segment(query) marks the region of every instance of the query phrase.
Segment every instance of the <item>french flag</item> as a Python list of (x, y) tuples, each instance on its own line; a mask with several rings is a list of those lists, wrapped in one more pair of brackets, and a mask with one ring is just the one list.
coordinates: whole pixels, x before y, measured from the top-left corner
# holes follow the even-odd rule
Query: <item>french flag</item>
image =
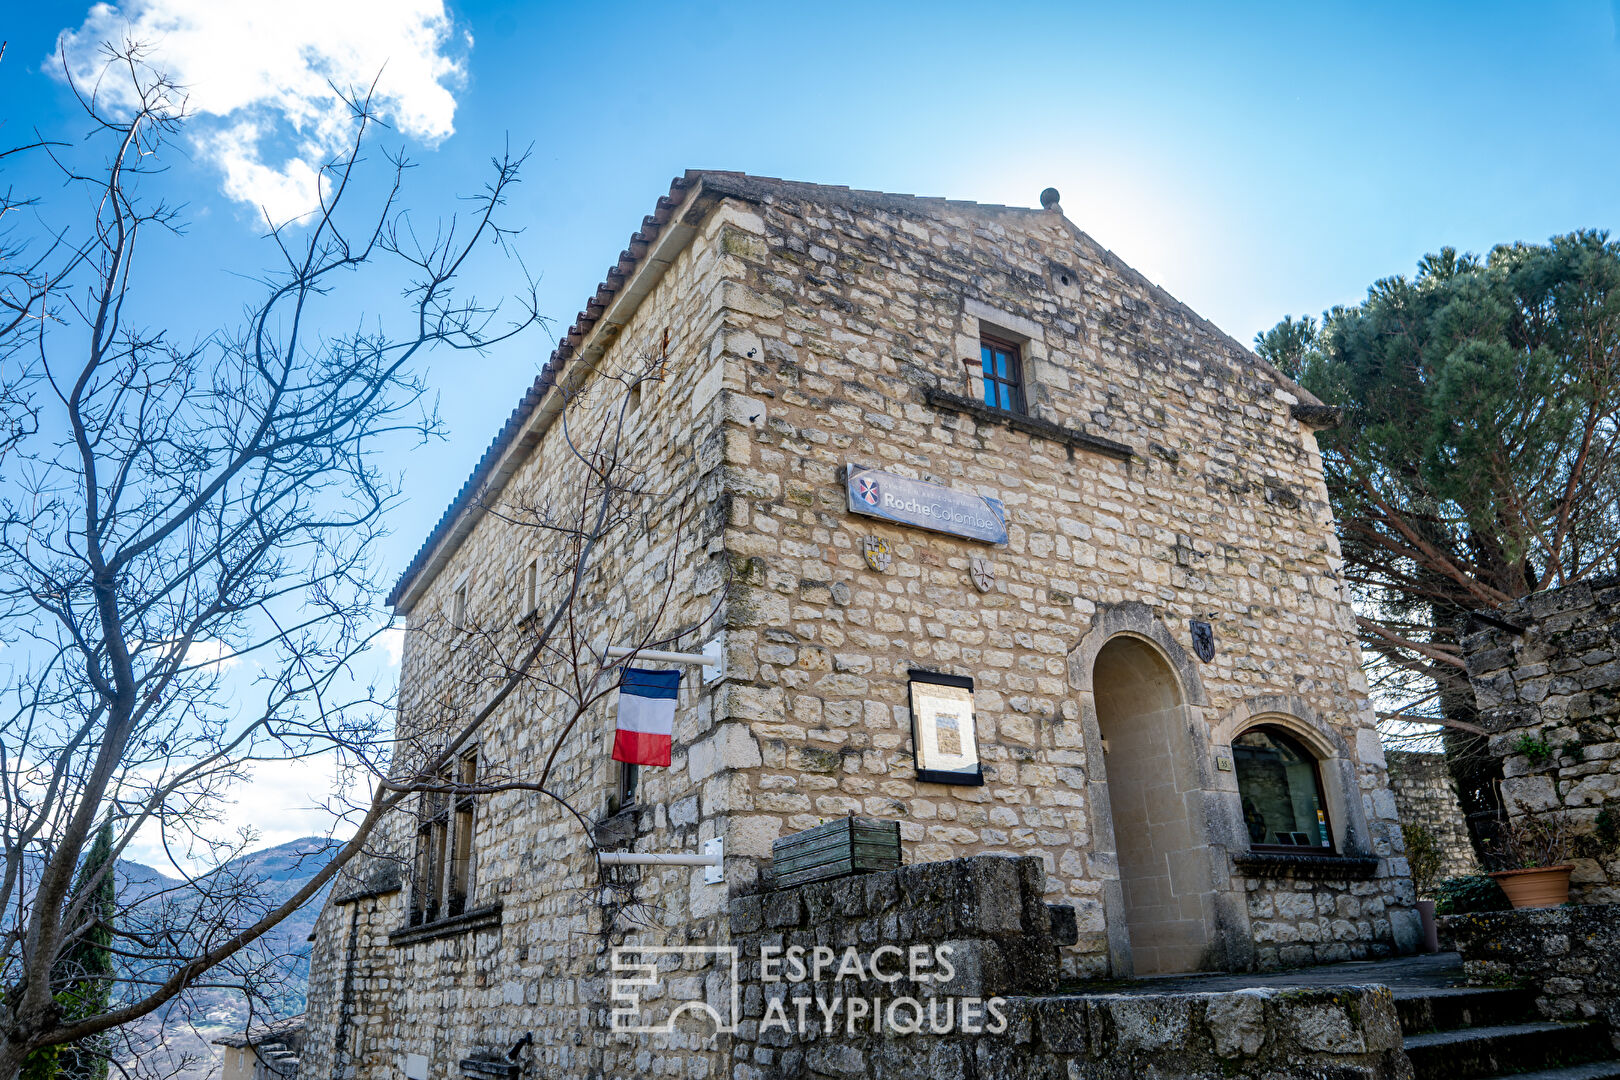
[(680, 670), (654, 670), (625, 668), (621, 680), (616, 733), (612, 758), (617, 761), (639, 765), (668, 767), (671, 763), (672, 727), (681, 675)]

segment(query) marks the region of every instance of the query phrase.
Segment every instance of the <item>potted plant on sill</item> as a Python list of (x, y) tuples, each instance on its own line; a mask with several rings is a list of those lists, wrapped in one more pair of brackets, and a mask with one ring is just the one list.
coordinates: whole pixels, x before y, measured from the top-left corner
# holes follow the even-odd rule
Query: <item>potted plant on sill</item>
[(1574, 831), (1568, 815), (1560, 810), (1530, 815), (1521, 806), (1517, 817), (1508, 823), (1501, 848), (1503, 868), (1488, 875), (1498, 882), (1514, 908), (1558, 906), (1568, 901)]

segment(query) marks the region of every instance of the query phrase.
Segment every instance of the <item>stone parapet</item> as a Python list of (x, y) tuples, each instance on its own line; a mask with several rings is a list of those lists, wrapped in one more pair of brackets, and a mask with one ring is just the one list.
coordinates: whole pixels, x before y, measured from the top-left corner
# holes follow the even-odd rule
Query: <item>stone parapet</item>
[(1579, 831), (1571, 896), (1584, 903), (1620, 902), (1620, 577), (1608, 577), (1536, 593), (1502, 608), (1491, 626), (1464, 639), (1463, 648), (1482, 724), (1490, 733), (1489, 750), (1503, 761), (1502, 795), (1510, 817), (1564, 811)]
[[(1024, 1078), (1259, 1077), (1323, 1075), (1399, 1080), (1411, 1075), (1391, 994), (1379, 986), (1189, 994), (1086, 994), (1058, 992), (1057, 966), (1039, 859), (984, 856), (913, 866), (732, 900), (729, 911), (732, 940), (739, 949), (743, 1021), (732, 1044), (732, 1080), (918, 1080), (970, 1076), (985, 1080)], [(880, 945), (908, 958), (916, 948), (930, 964), (940, 946), (950, 946), (950, 979), (873, 978), (867, 960)], [(775, 959), (798, 947), (810, 963), (816, 946), (832, 951), (822, 976), (794, 980)], [(851, 975), (841, 956), (851, 948), (862, 958), (863, 976)], [(920, 1010), (898, 1005), (902, 998), (926, 1003)], [(909, 1030), (913, 1015), (921, 1018), (920, 1030)], [(897, 960), (889, 965), (893, 975), (906, 965)], [(853, 1011), (851, 1001), (875, 1005)]]
[(1563, 1021), (1602, 1018), (1608, 1022), (1612, 1039), (1620, 1027), (1620, 904), (1525, 909), (1453, 916), (1440, 919), (1442, 931), (1454, 938), (1471, 984), (1486, 986), (1510, 984), (1533, 986), (1537, 992), (1536, 1006), (1548, 1019)]

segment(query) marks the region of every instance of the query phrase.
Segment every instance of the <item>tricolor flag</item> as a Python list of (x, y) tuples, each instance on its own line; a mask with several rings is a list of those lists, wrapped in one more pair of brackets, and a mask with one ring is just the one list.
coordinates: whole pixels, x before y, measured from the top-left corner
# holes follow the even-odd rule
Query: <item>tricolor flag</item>
[(672, 726), (681, 674), (679, 670), (654, 670), (625, 668), (622, 675), (613, 759), (630, 764), (668, 767), (671, 762)]

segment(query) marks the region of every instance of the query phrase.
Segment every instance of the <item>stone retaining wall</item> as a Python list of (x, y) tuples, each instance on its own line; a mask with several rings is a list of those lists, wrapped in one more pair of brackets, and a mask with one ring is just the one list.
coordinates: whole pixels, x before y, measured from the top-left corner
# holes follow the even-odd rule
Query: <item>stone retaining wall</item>
[(1524, 628), (1521, 634), (1497, 625), (1463, 639), (1468, 671), (1492, 753), (1503, 759), (1503, 799), (1511, 816), (1567, 811), (1580, 834), (1571, 896), (1582, 903), (1620, 902), (1620, 577), (1609, 577), (1537, 593), (1505, 607), (1498, 613), (1502, 624)]
[[(1392, 995), (1384, 986), (1191, 994), (1060, 993), (1052, 927), (1066, 923), (1044, 904), (1045, 877), (1038, 859), (980, 856), (818, 883), (730, 902), (731, 939), (740, 947), (743, 1021), (733, 1042), (732, 1080), (923, 1080), (1087, 1077), (1097, 1080), (1310, 1076), (1410, 1078)], [(763, 959), (799, 946), (809, 958), (818, 945), (841, 957), (849, 947), (866, 957), (881, 944), (909, 958), (914, 947), (932, 961), (941, 946), (950, 946), (951, 978), (911, 980), (898, 960), (881, 973), (899, 978), (838, 977), (833, 965), (798, 982)], [(928, 1003), (923, 1030), (909, 1032), (910, 1007), (895, 1009), (898, 1018), (848, 1020), (848, 1001), (882, 1001), (885, 1015), (904, 997)], [(968, 1013), (978, 1018), (981, 1032), (943, 1031), (947, 1010), (957, 1028)], [(828, 1030), (818, 1003), (846, 1002)], [(807, 1000), (808, 1029), (796, 1024), (800, 1000)]]
[(1493, 986), (1511, 984), (1534, 986), (1538, 990), (1537, 1006), (1548, 1019), (1566, 1021), (1601, 1017), (1609, 1023), (1612, 1039), (1620, 1032), (1620, 950), (1620, 904), (1527, 909), (1453, 916), (1441, 920), (1443, 930), (1454, 938), (1471, 984)]
[(1440, 880), (1479, 873), (1478, 862), (1468, 834), (1465, 816), (1448, 770), (1444, 754), (1438, 752), (1386, 751), (1390, 785), (1402, 824), (1423, 827), (1435, 840), (1441, 852)]

